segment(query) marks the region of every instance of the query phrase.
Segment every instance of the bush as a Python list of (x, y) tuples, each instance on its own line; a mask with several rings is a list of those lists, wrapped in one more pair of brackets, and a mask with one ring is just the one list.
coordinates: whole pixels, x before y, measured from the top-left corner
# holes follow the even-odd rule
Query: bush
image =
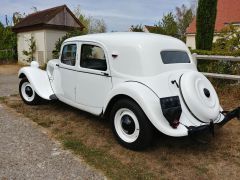
[(227, 56), (236, 56), (234, 57), (240, 56), (240, 50), (230, 52), (228, 51), (219, 51), (215, 50), (215, 51), (199, 50), (191, 50), (191, 53), (196, 53), (200, 55), (212, 55)]
[[(223, 59), (222, 61), (216, 60), (204, 60), (198, 59), (198, 70), (201, 72), (215, 73), (222, 74), (236, 75), (240, 75), (240, 62), (224, 61)], [(229, 52), (219, 51), (215, 51), (195, 50), (191, 50), (191, 53), (196, 53), (200, 55), (208, 55), (235, 56), (240, 56), (240, 51)], [(214, 84), (217, 86), (222, 86), (235, 83), (237, 81), (231, 80), (227, 80), (227, 81), (223, 79), (209, 78), (213, 84)]]
[(17, 55), (16, 51), (12, 50), (0, 50), (0, 64), (11, 63), (16, 62), (17, 56)]

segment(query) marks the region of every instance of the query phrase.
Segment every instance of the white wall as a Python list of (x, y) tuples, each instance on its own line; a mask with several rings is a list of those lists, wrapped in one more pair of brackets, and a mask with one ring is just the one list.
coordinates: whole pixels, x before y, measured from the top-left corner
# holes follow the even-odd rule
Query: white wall
[[(195, 42), (196, 44), (195, 38), (195, 34), (187, 34), (186, 39), (186, 43), (187, 47), (190, 47), (192, 49), (196, 49), (196, 45)], [(215, 35), (213, 39), (213, 42), (217, 42), (215, 41), (220, 37), (216, 35)]]
[(196, 49), (195, 40), (195, 34), (187, 34), (186, 39), (186, 43), (187, 47), (190, 47), (192, 49)]
[(55, 44), (59, 39), (60, 38), (64, 36), (67, 32), (66, 31), (50, 30), (45, 30), (45, 35), (46, 51), (46, 62), (54, 57), (52, 57), (52, 52), (55, 48)]
[[(23, 54), (23, 50), (29, 51), (30, 40), (31, 36), (33, 36), (35, 41), (36, 41), (36, 54), (35, 52), (34, 57), (37, 61), (39, 53), (43, 53), (43, 55), (45, 51), (44, 38), (44, 31), (42, 30), (40, 30), (38, 31), (22, 32), (17, 34), (18, 40), (17, 44), (18, 52), (18, 62), (22, 64), (26, 64), (29, 57), (28, 57)], [(40, 60), (39, 58), (40, 64), (42, 60), (43, 62), (44, 60), (42, 57)]]
[(22, 32), (17, 34), (18, 40), (17, 44), (18, 54), (18, 62), (21, 64), (28, 64), (26, 60), (29, 58), (23, 54), (23, 50), (29, 51), (29, 40), (33, 35), (35, 42), (36, 40), (36, 53), (34, 54), (34, 58), (41, 64), (39, 65), (44, 65), (48, 60), (52, 59), (52, 51), (54, 50), (56, 41), (60, 38), (66, 34), (66, 31), (51, 30), (37, 30), (39, 31)]

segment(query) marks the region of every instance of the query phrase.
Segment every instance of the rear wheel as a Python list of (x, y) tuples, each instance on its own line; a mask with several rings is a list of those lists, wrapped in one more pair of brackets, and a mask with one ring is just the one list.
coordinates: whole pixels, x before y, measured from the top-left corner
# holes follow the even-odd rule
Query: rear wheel
[(27, 78), (23, 78), (23, 80), (22, 78), (19, 84), (19, 92), (21, 97), (24, 102), (25, 103), (29, 105), (36, 105), (40, 103), (42, 99), (34, 90), (31, 84), (28, 80)]
[(148, 147), (151, 142), (153, 134), (153, 127), (152, 125), (145, 114), (142, 110), (137, 103), (132, 100), (128, 99), (122, 99), (115, 103), (111, 112), (110, 117), (112, 124), (112, 128), (117, 140), (124, 146), (130, 149), (135, 150), (140, 150), (145, 148)]

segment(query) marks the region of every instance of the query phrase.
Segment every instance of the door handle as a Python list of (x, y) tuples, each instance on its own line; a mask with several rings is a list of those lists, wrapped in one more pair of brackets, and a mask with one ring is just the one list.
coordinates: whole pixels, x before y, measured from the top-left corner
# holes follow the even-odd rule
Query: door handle
[(59, 64), (56, 64), (57, 67), (59, 67)]

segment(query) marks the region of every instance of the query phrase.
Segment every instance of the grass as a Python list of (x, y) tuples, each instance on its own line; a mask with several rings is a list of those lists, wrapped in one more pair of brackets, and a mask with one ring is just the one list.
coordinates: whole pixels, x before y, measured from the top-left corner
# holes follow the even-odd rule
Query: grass
[[(240, 132), (239, 130), (240, 122), (236, 121), (232, 121), (222, 128), (216, 131), (215, 137), (208, 135), (201, 136), (194, 139), (188, 137), (180, 138), (172, 138), (159, 133), (155, 135), (154, 142), (150, 148), (144, 151), (138, 152), (131, 151), (124, 148), (117, 143), (112, 134), (109, 122), (103, 120), (59, 102), (53, 102), (37, 106), (26, 106), (17, 95), (0, 99), (4, 103), (18, 112), (23, 114), (50, 131), (52, 136), (62, 142), (64, 148), (72, 150), (76, 154), (84, 158), (86, 162), (103, 172), (108, 177), (112, 179), (209, 179), (239, 179), (240, 163)], [(226, 86), (224, 87), (217, 87), (217, 91), (221, 99), (221, 103), (225, 109), (231, 109), (240, 105), (240, 86)]]

